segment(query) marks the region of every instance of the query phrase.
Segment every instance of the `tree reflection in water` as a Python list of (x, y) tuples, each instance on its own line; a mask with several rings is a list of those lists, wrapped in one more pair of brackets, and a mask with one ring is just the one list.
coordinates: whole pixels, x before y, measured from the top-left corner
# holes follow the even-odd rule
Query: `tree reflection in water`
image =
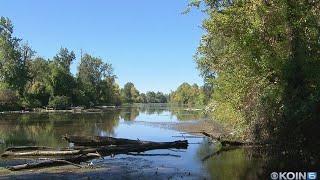
[(79, 114), (69, 113), (41, 113), (19, 114), (7, 114), (0, 117), (0, 137), (3, 142), (1, 148), (2, 150), (8, 146), (21, 145), (41, 145), (57, 147), (63, 147), (68, 144), (61, 137), (66, 134), (89, 135), (100, 135), (100, 130), (108, 134), (106, 135), (114, 135), (114, 128), (117, 127), (120, 119), (120, 111), (113, 111), (101, 113), (83, 113)]
[[(292, 149), (289, 151), (280, 148), (264, 147), (248, 147), (244, 148), (240, 148), (223, 152), (208, 159), (203, 164), (212, 179), (270, 179), (270, 173), (275, 172), (301, 172), (320, 171), (319, 167), (320, 163), (319, 158), (319, 151), (299, 151)], [(215, 146), (205, 141), (200, 146), (197, 152), (198, 159), (201, 159), (207, 155), (215, 151)]]

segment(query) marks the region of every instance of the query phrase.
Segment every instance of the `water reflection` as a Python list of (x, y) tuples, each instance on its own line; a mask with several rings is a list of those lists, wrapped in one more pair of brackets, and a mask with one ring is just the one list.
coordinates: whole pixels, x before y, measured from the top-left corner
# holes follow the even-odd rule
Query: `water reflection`
[(9, 114), (1, 115), (0, 120), (0, 138), (2, 142), (1, 149), (3, 150), (5, 147), (17, 145), (41, 145), (57, 147), (63, 147), (67, 145), (65, 141), (61, 137), (66, 134), (91, 135), (98, 135), (101, 130), (112, 136), (114, 133), (114, 128), (118, 125), (120, 118), (120, 111), (111, 111), (113, 112), (80, 114), (68, 113), (45, 113), (15, 114)]
[(115, 130), (118, 126), (120, 121), (151, 121), (149, 122), (159, 121), (163, 122), (185, 120), (194, 120), (199, 119), (198, 115), (192, 114), (192, 112), (188, 112), (181, 108), (174, 107), (174, 108), (164, 104), (160, 105), (138, 105), (123, 107), (116, 109), (107, 109), (102, 112), (96, 113), (39, 113), (17, 114), (0, 114), (0, 151), (9, 146), (22, 145), (41, 145), (59, 147), (63, 147), (67, 145), (62, 136), (66, 134), (91, 135), (115, 136)]
[[(285, 150), (280, 147), (275, 148), (269, 147), (247, 147), (245, 148), (240, 148), (222, 152), (218, 155), (213, 156), (205, 161), (204, 161), (203, 165), (211, 179), (253, 179), (251, 180), (260, 179), (270, 179), (270, 174), (273, 172), (319, 172), (320, 166), (319, 151), (313, 150), (296, 150), (298, 149)], [(197, 155), (200, 159), (204, 157), (215, 150), (215, 146), (204, 141), (199, 147), (197, 151)]]
[[(136, 105), (112, 109), (107, 109), (102, 112), (88, 113), (40, 113), (18, 114), (0, 114), (0, 151), (9, 146), (24, 145), (38, 145), (58, 147), (65, 147), (69, 145), (61, 138), (65, 134), (110, 136), (157, 141), (171, 141), (181, 139), (181, 134), (176, 131), (149, 125), (153, 123), (140, 123), (143, 122), (173, 122), (191, 120), (197, 120), (206, 117), (199, 111), (192, 111), (184, 108), (164, 105)], [(288, 171), (319, 171), (319, 153), (316, 149), (308, 151), (286, 151), (281, 149), (263, 148), (246, 148), (227, 151), (212, 157), (204, 162), (201, 159), (214, 151), (217, 147), (206, 139), (196, 138), (191, 138), (187, 140), (191, 143), (187, 150), (182, 152), (177, 152), (170, 150), (156, 150), (152, 153), (172, 153), (182, 156), (178, 159), (173, 157), (144, 157), (149, 161), (162, 166), (166, 166), (175, 167), (186, 172), (206, 174), (212, 179), (269, 179), (271, 172)], [(0, 166), (5, 166), (13, 162), (0, 160)]]

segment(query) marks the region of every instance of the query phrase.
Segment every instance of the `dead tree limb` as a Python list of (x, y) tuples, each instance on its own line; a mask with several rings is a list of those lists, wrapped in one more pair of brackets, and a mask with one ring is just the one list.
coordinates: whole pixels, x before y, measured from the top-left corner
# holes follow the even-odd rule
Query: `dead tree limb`
[(4, 150), (7, 151), (18, 151), (33, 150), (48, 150), (53, 149), (52, 147), (42, 146), (20, 146), (16, 147), (10, 147)]
[(64, 139), (71, 143), (73, 143), (78, 146), (98, 146), (115, 145), (119, 145), (136, 144), (141, 142), (138, 140), (133, 140), (121, 138), (106, 137), (98, 136), (71, 136), (68, 135), (64, 136)]
[(81, 167), (82, 166), (78, 165), (79, 163), (83, 162), (99, 157), (99, 156), (93, 153), (90, 153), (90, 154), (75, 156), (77, 157), (72, 157), (64, 159), (52, 159), (44, 161), (32, 163), (29, 163), (20, 165), (12, 166), (6, 168), (12, 171), (16, 171), (30, 169), (47, 167), (60, 166), (67, 165), (71, 165), (79, 167)]
[(62, 156), (73, 155), (77, 155), (82, 154), (81, 150), (47, 150), (31, 150), (33, 151), (16, 152), (10, 151), (6, 151), (1, 155), (2, 157), (15, 156)]

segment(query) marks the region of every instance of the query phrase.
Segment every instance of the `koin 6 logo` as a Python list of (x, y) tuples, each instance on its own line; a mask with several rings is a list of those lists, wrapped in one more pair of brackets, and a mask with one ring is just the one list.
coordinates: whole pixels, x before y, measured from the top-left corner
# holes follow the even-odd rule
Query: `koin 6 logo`
[(270, 174), (270, 178), (273, 180), (317, 180), (317, 172), (273, 172)]

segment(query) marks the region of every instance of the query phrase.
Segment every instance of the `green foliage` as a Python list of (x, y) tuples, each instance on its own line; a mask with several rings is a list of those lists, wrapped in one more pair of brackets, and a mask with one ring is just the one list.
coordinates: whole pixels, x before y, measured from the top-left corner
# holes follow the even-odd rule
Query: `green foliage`
[(133, 83), (129, 82), (125, 84), (123, 89), (121, 91), (121, 97), (123, 102), (126, 103), (130, 103), (139, 102), (139, 92), (135, 87)]
[(53, 96), (55, 97), (51, 97), (49, 101), (48, 106), (49, 107), (56, 109), (65, 109), (69, 107), (70, 107), (71, 103), (70, 102), (70, 98), (65, 96)]
[(206, 0), (208, 18), (202, 23), (206, 33), (202, 38), (196, 59), (199, 68), (207, 84), (211, 85), (213, 93), (210, 104), (214, 118), (232, 125), (236, 130), (238, 137), (251, 138), (258, 140), (268, 140), (280, 137), (296, 139), (303, 140), (297, 136), (312, 138), (311, 134), (306, 131), (311, 126), (314, 130), (319, 129), (319, 124), (315, 121), (319, 119), (320, 85), (320, 45), (319, 40), (320, 18), (319, 1), (285, 0), (268, 1), (260, 0), (238, 0), (232, 1)]
[(59, 53), (54, 57), (52, 62), (49, 63), (49, 68), (50, 72), (49, 77), (49, 83), (51, 96), (66, 96), (71, 97), (76, 84), (75, 80), (70, 71), (70, 65), (72, 61), (74, 61), (75, 57), (73, 51), (69, 52), (66, 48), (61, 48)]
[(187, 83), (183, 83), (178, 87), (176, 91), (172, 92), (170, 96), (170, 102), (184, 105), (195, 106), (201, 106), (205, 104), (205, 97), (204, 90), (194, 83), (191, 87), (191, 85)]
[(8, 89), (1, 89), (0, 87), (0, 111), (15, 110), (19, 109), (19, 98), (16, 92), (12, 90)]
[(146, 93), (139, 93), (139, 92), (135, 87), (133, 83), (129, 82), (125, 84), (123, 89), (121, 89), (121, 96), (122, 102), (127, 103), (167, 103), (168, 101), (168, 96), (161, 92), (157, 92), (149, 91), (145, 94)]
[(13, 26), (10, 20), (1, 16), (0, 21), (0, 82), (6, 83), (11, 89), (16, 90), (22, 95), (23, 88), (27, 81), (27, 72), (26, 63), (29, 54), (21, 51), (25, 49), (18, 44), (21, 40), (17, 38), (12, 36), (13, 30)]
[(113, 69), (111, 65), (107, 63), (103, 63), (102, 59), (90, 56), (89, 54), (85, 54), (80, 63), (78, 70), (77, 78), (79, 89), (80, 98), (85, 97), (85, 101), (80, 100), (78, 101), (85, 104), (82, 105), (99, 104), (115, 104), (119, 105), (120, 103), (119, 87), (115, 82), (115, 76), (113, 73)]
[(24, 94), (24, 106), (27, 107), (40, 107), (45, 106), (48, 104), (49, 98), (52, 93), (52, 88), (50, 85), (50, 71), (49, 62), (42, 58), (37, 57), (28, 62), (28, 71), (30, 80), (27, 83), (25, 87)]
[(13, 25), (9, 19), (1, 17), (0, 22), (0, 89), (5, 90), (4, 94), (13, 95), (8, 92), (19, 92), (14, 97), (18, 100), (13, 102), (14, 98), (7, 100), (3, 99), (1, 109), (5, 109), (4, 106), (11, 110), (14, 105), (18, 109), (21, 107), (28, 108), (43, 107), (48, 106), (61, 109), (74, 105), (82, 105), (86, 106), (101, 105), (120, 105), (121, 103), (119, 86), (115, 82), (116, 77), (113, 73), (113, 69), (111, 64), (105, 63), (99, 58), (93, 57), (86, 53), (80, 63), (76, 77), (74, 77), (70, 71), (70, 66), (75, 60), (75, 53), (63, 47), (52, 60), (46, 60), (40, 57), (33, 58), (35, 53), (27, 44), (22, 44), (20, 39), (12, 36), (13, 30)]
[(156, 92), (154, 92), (150, 91), (146, 93), (146, 102), (149, 103), (167, 103), (168, 98), (169, 97), (161, 92), (154, 93)]

